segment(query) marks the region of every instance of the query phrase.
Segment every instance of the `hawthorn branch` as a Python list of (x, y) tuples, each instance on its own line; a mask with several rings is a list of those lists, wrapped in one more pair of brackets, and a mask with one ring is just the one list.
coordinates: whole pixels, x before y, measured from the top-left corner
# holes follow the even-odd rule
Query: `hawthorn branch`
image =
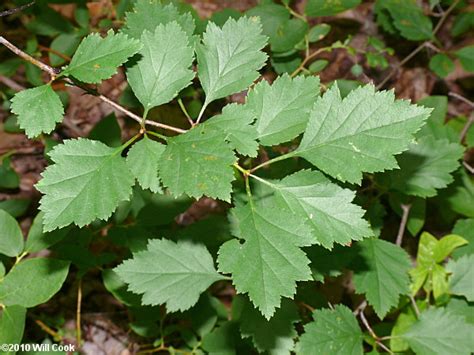
[[(0, 36), (0, 43), (6, 47), (15, 54), (30, 63), (38, 67), (42, 70), (50, 74), (52, 81), (60, 74), (60, 71), (34, 58), (17, 47), (7, 40), (2, 36)], [(74, 81), (69, 78), (62, 78), (66, 83), (77, 87), (89, 94), (97, 97), (102, 101), (111, 106), (118, 111), (140, 123), (142, 122), (142, 118), (128, 110), (114, 101), (103, 95)], [(185, 133), (185, 130), (172, 126), (149, 120), (145, 120), (145, 124), (172, 131), (179, 133)]]
[(367, 305), (367, 301), (364, 301), (359, 307), (359, 315), (362, 322), (364, 326), (365, 326), (369, 333), (375, 341), (377, 345), (385, 351), (390, 354), (394, 354), (384, 343), (383, 345), (382, 339), (379, 337), (377, 335), (372, 328), (369, 323), (365, 316), (364, 311)]
[(11, 9), (0, 12), (0, 17), (8, 16), (14, 14), (23, 10), (35, 4), (36, 0), (34, 1), (33, 1), (24, 5)]
[(402, 210), (402, 217), (397, 236), (396, 240), (396, 244), (397, 246), (401, 246), (407, 222), (408, 222), (408, 218), (411, 207), (411, 205), (409, 204), (401, 204), (400, 206)]

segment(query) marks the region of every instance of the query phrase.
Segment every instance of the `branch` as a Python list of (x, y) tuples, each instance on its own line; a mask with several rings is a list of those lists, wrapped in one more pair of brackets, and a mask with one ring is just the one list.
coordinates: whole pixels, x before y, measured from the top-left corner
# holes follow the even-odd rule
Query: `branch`
[(387, 346), (383, 344), (382, 340), (379, 338), (371, 327), (364, 314), (364, 310), (367, 305), (366, 301), (360, 306), (364, 306), (359, 310), (359, 315), (361, 320), (364, 325), (376, 342), (377, 345), (388, 353), (390, 354), (394, 354)]
[(411, 205), (401, 204), (401, 208), (403, 212), (402, 217), (397, 236), (396, 240), (396, 244), (397, 246), (401, 246), (403, 239), (403, 237), (408, 219), (409, 214), (411, 207)]
[(7, 48), (18, 56), (43, 70), (51, 75), (51, 77), (56, 77), (59, 73), (59, 71), (40, 61), (39, 61), (28, 54), (24, 52), (7, 40), (2, 36), (0, 36), (0, 44), (4, 45)]
[(0, 12), (0, 17), (8, 16), (14, 14), (23, 10), (35, 4), (36, 1), (33, 1), (29, 3), (16, 8), (11, 9)]
[[(2, 44), (14, 53), (20, 57), (38, 67), (51, 75), (53, 81), (60, 72), (60, 71), (34, 58), (21, 50), (4, 38), (5, 37), (0, 36), (0, 44)], [(107, 97), (93, 90), (88, 88), (69, 78), (62, 78), (66, 83), (77, 87), (89, 94), (97, 97), (101, 100), (141, 124), (142, 119), (141, 117), (133, 113)], [(186, 130), (153, 121), (146, 119), (145, 123), (156, 127), (180, 133), (186, 132)]]
[(454, 92), (449, 92), (448, 95), (458, 99), (459, 100), (467, 104), (472, 108), (474, 108), (474, 103), (468, 99), (462, 96), (461, 95)]

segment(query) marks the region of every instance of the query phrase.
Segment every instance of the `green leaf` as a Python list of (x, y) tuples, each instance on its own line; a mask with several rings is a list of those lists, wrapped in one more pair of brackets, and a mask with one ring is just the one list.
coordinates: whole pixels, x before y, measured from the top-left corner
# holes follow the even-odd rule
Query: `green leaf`
[(258, 71), (265, 63), (267, 56), (261, 49), (266, 45), (267, 38), (261, 34), (262, 30), (260, 24), (256, 18), (249, 18), (243, 17), (238, 20), (229, 19), (221, 29), (212, 23), (208, 24), (206, 31), (203, 35), (203, 43), (197, 46), (198, 74), (206, 96), (204, 107), (211, 102), (215, 100), (243, 90), (250, 86), (259, 75)]
[(300, 355), (324, 354), (339, 355), (344, 355), (349, 354), (354, 355), (363, 354), (363, 348), (362, 344), (363, 338), (363, 334), (354, 315), (350, 309), (343, 305), (336, 305), (333, 310), (325, 309), (318, 310), (313, 313), (313, 317), (315, 320), (304, 327), (305, 332), (300, 338), (297, 348), (296, 353)]
[(246, 105), (252, 110), (257, 118), (256, 127), (260, 143), (267, 146), (279, 144), (291, 140), (303, 132), (307, 124), (310, 112), (314, 106), (314, 102), (319, 93), (319, 79), (315, 77), (298, 77), (293, 79), (287, 75), (283, 75), (275, 80), (271, 86), (266, 80), (262, 80), (249, 92)]
[(272, 3), (266, 3), (264, 4), (260, 4), (250, 9), (247, 13), (248, 17), (259, 17), (262, 25), (262, 31), (264, 35), (268, 36), (269, 41), (272, 51), (276, 51), (274, 46), (278, 46), (280, 39), (279, 33), (282, 34), (282, 29), (285, 24), (289, 21), (291, 16), (288, 10), (284, 6)]
[(241, 154), (252, 157), (256, 157), (258, 149), (257, 137), (258, 135), (257, 131), (254, 125), (251, 125), (255, 119), (255, 115), (246, 105), (228, 104), (223, 109), (221, 115), (215, 116), (205, 122), (206, 127), (210, 127), (216, 130), (221, 131), (232, 148)]
[(67, 277), (70, 263), (66, 261), (48, 258), (34, 258), (24, 260), (13, 267), (0, 284), (0, 303), (6, 306), (19, 305), (27, 308), (34, 307), (47, 301), (59, 291), (64, 282)]
[[(0, 311), (0, 344), (21, 344), (25, 327), (26, 309), (21, 306), (9, 306)], [(15, 354), (15, 352), (2, 351), (2, 354)]]
[(87, 137), (92, 140), (97, 140), (111, 147), (119, 147), (121, 144), (121, 129), (114, 112), (101, 119), (98, 123), (97, 123)]
[[(62, 65), (66, 63), (65, 56), (72, 56), (75, 51), (80, 43), (81, 37), (76, 33), (63, 33), (58, 36), (51, 42), (50, 47), (52, 51), (49, 53), (49, 57), (50, 65), (54, 67)], [(62, 56), (57, 55), (56, 53), (62, 54)]]
[[(3, 163), (0, 156), (0, 189), (14, 189), (18, 188), (20, 184), (20, 180), (19, 176), (16, 172), (11, 165), (11, 160), (9, 157), (3, 158)], [(4, 132), (9, 133), (5, 130), (4, 128)]]
[(362, 2), (359, 0), (308, 0), (306, 6), (305, 11), (307, 15), (312, 17), (331, 16), (357, 6)]
[(211, 355), (235, 355), (238, 353), (249, 353), (250, 349), (243, 344), (239, 332), (239, 324), (235, 321), (227, 321), (207, 335), (202, 338), (202, 348)]
[(462, 257), (457, 260), (451, 260), (446, 267), (447, 272), (453, 273), (450, 279), (450, 289), (452, 294), (464, 296), (470, 302), (474, 302), (474, 254), (466, 255)]
[(452, 174), (460, 165), (459, 161), (464, 151), (463, 147), (456, 143), (450, 143), (446, 140), (437, 140), (432, 137), (427, 136), (419, 139), (417, 142), (410, 145), (409, 150), (400, 155), (397, 159), (400, 169), (387, 172), (381, 178), (387, 182), (390, 187), (405, 194), (423, 197), (431, 197), (436, 195), (438, 189), (446, 187), (454, 180)]
[(133, 293), (127, 290), (127, 284), (123, 282), (114, 270), (110, 269), (106, 269), (102, 271), (102, 278), (104, 286), (115, 298), (125, 305), (130, 307), (134, 307), (141, 306), (141, 296)]
[(297, 18), (293, 18), (283, 23), (276, 33), (276, 37), (272, 44), (272, 50), (275, 52), (283, 53), (294, 49), (299, 43), (303, 41), (308, 30), (308, 26), (307, 22)]
[(393, 19), (393, 25), (399, 31), (402, 36), (410, 40), (419, 41), (432, 39), (433, 35), (432, 28), (432, 22), (428, 16), (424, 15), (423, 10), (417, 3), (415, 0), (408, 0), (404, 1), (394, 0), (385, 0), (381, 1), (377, 1), (377, 5), (379, 5), (384, 9), (388, 11)]
[(18, 122), (20, 126), (25, 132), (29, 138), (35, 137), (42, 133), (49, 133), (54, 130), (56, 123), (63, 121), (64, 109), (59, 97), (49, 84), (34, 88), (21, 91), (14, 96), (12, 100), (12, 104), (11, 108), (12, 112), (18, 115)]
[(273, 317), (269, 320), (265, 319), (258, 310), (257, 311), (249, 301), (245, 302), (240, 318), (240, 327), (242, 338), (250, 337), (256, 349), (260, 352), (264, 352), (270, 354), (277, 354), (281, 355), (290, 353), (294, 345), (293, 339), (297, 334), (293, 324), (299, 320), (298, 310), (295, 303), (287, 299), (282, 301), (281, 308), (276, 311)]
[(145, 31), (148, 31), (154, 33), (157, 26), (161, 24), (165, 25), (171, 22), (176, 21), (186, 33), (189, 40), (194, 33), (195, 25), (191, 13), (180, 13), (174, 4), (162, 5), (160, 0), (137, 0), (132, 12), (127, 12), (126, 16), (125, 27), (122, 31), (126, 34), (133, 38), (140, 39)]
[(474, 28), (474, 12), (462, 12), (457, 15), (451, 28), (451, 34), (454, 38), (455, 37), (459, 36), (466, 32), (472, 28)]
[(128, 153), (126, 161), (128, 167), (143, 189), (149, 189), (155, 193), (161, 193), (162, 191), (158, 174), (158, 165), (166, 146), (158, 142), (152, 140), (145, 135), (142, 140), (134, 144)]
[(117, 68), (124, 63), (141, 49), (142, 45), (138, 40), (132, 39), (122, 33), (115, 34), (111, 29), (103, 39), (99, 33), (93, 33), (83, 39), (72, 59), (69, 65), (62, 71), (62, 75), (70, 75), (81, 81), (88, 83), (99, 83), (103, 80), (108, 79), (117, 72)]
[(450, 74), (455, 68), (455, 65), (453, 61), (445, 54), (440, 53), (435, 55), (430, 59), (429, 66), (429, 68), (439, 76), (442, 78), (444, 78)]
[(48, 248), (64, 239), (68, 233), (70, 229), (65, 228), (51, 232), (43, 232), (43, 222), (44, 214), (43, 212), (39, 212), (33, 221), (28, 234), (25, 247), (25, 251), (29, 253), (34, 253)]
[(295, 154), (304, 158), (328, 174), (342, 181), (347, 181), (353, 183), (360, 183), (362, 176), (362, 172), (375, 172), (398, 167), (393, 155), (398, 154), (405, 150), (412, 139), (412, 135), (416, 132), (427, 118), (431, 110), (414, 105), (410, 105), (408, 101), (395, 100), (393, 91), (375, 92), (374, 86), (369, 85), (355, 89), (343, 100), (337, 85), (333, 85), (322, 98), (317, 100), (301, 143)]
[(121, 148), (113, 149), (100, 142), (84, 139), (68, 140), (63, 144), (55, 146), (49, 155), (55, 164), (48, 167), (42, 174), (42, 179), (35, 187), (44, 194), (40, 202), (40, 208), (44, 213), (44, 231), (50, 231), (74, 223), (80, 227), (92, 222), (96, 219), (107, 219), (121, 202), (129, 199), (131, 193), (134, 180), (123, 158), (120, 156)]
[(455, 52), (456, 55), (460, 61), (464, 69), (469, 72), (474, 72), (474, 60), (473, 62), (474, 54), (474, 45), (469, 45)]
[(147, 111), (152, 108), (171, 101), (182, 89), (189, 85), (194, 77), (194, 73), (190, 68), (193, 61), (193, 49), (189, 45), (189, 41), (188, 37), (177, 22), (174, 21), (165, 25), (158, 25), (154, 32), (145, 31), (140, 39), (143, 44), (143, 48), (140, 52), (142, 57), (137, 63), (127, 70), (127, 79), (134, 93)]
[(448, 100), (447, 96), (428, 96), (419, 101), (418, 104), (433, 108), (433, 110), (425, 125), (418, 131), (416, 136), (419, 138), (425, 136), (432, 136), (438, 140), (443, 139), (448, 139), (452, 143), (459, 143), (459, 133), (452, 127), (448, 125), (445, 125), (445, 120), (447, 115), (448, 105)]
[(11, 215), (4, 210), (0, 209), (0, 253), (11, 257), (15, 257), (19, 255), (23, 250), (24, 245), (24, 241), (22, 232), (18, 223)]
[(230, 202), (230, 196), (232, 189), (231, 183), (235, 179), (232, 165), (236, 160), (231, 147), (226, 143), (224, 134), (217, 130), (209, 128), (204, 125), (199, 125), (184, 134), (168, 139), (168, 144), (159, 163), (159, 171), (163, 184), (168, 187), (173, 195), (178, 196), (184, 193), (192, 197), (198, 198), (206, 196)]
[(396, 245), (386, 241), (378, 239), (368, 239), (358, 243), (361, 248), (360, 254), (361, 258), (355, 266), (355, 273), (353, 279), (357, 293), (365, 293), (367, 300), (373, 307), (380, 319), (383, 319), (390, 309), (398, 304), (399, 296), (409, 294), (409, 279), (408, 272), (411, 267), (409, 256), (403, 249)]
[(452, 234), (458, 235), (462, 237), (469, 242), (469, 244), (455, 250), (452, 254), (454, 259), (458, 259), (463, 256), (466, 255), (474, 254), (474, 219), (459, 219), (456, 223), (453, 229)]
[(320, 172), (307, 170), (302, 170), (277, 182), (264, 182), (276, 191), (274, 197), (270, 197), (270, 203), (280, 209), (292, 211), (303, 219), (311, 227), (312, 241), (325, 247), (331, 249), (334, 243), (346, 244), (354, 240), (360, 240), (373, 234), (369, 225), (363, 218), (364, 212), (359, 206), (351, 203), (355, 196), (353, 191), (344, 189), (333, 183)]
[(439, 355), (454, 354), (458, 355), (471, 354), (474, 350), (474, 339), (472, 335), (474, 331), (474, 326), (468, 323), (461, 317), (452, 314), (443, 309), (437, 308), (431, 308), (422, 313), (419, 319), (405, 334), (401, 335), (409, 344), (417, 355)]
[(312, 43), (322, 40), (329, 32), (331, 30), (331, 26), (327, 24), (323, 23), (313, 26), (308, 33), (308, 41)]
[(320, 59), (313, 62), (309, 65), (308, 70), (312, 73), (318, 73), (325, 69), (326, 67), (329, 63), (329, 61), (324, 59)]
[(244, 206), (239, 206), (232, 209), (233, 225), (233, 235), (245, 241), (242, 245), (235, 239), (228, 241), (221, 246), (218, 259), (219, 271), (232, 274), (234, 284), (239, 293), (248, 293), (249, 297), (253, 303), (267, 319), (271, 318), (276, 308), (280, 306), (281, 296), (292, 298), (296, 291), (296, 281), (306, 281), (311, 279), (311, 272), (309, 266), (309, 260), (299, 247), (311, 245), (310, 229), (298, 215), (291, 216), (291, 212), (269, 207), (261, 208), (252, 204)]
[(183, 311), (197, 303), (200, 294), (206, 290), (211, 284), (224, 278), (215, 270), (212, 257), (203, 245), (184, 241), (176, 243), (165, 239), (155, 239), (149, 241), (147, 250), (139, 252), (133, 254), (133, 258), (125, 261), (114, 270), (122, 280), (128, 284), (128, 289), (134, 293), (143, 294), (142, 304), (147, 305), (166, 304), (168, 312)]

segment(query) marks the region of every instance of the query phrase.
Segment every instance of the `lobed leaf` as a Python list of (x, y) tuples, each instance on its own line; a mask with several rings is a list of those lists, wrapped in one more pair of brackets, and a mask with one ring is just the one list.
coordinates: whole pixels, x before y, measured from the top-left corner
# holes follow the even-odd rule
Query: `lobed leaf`
[(198, 75), (206, 95), (205, 105), (215, 100), (243, 90), (252, 84), (259, 76), (258, 70), (263, 67), (268, 56), (260, 50), (266, 45), (267, 38), (261, 34), (262, 30), (260, 24), (256, 18), (242, 17), (236, 21), (230, 17), (221, 29), (211, 21), (208, 25), (206, 31), (203, 35), (203, 43), (197, 45), (196, 49), (198, 64)]
[(279, 144), (290, 140), (302, 133), (307, 125), (310, 113), (314, 105), (314, 102), (319, 93), (319, 78), (310, 76), (305, 78), (301, 76), (293, 79), (286, 74), (277, 78), (271, 85), (264, 80), (258, 83), (248, 94), (247, 101), (247, 105), (254, 113), (257, 118), (255, 125), (258, 132), (258, 137), (261, 144), (267, 146)]
[(62, 71), (62, 75), (70, 75), (81, 81), (88, 83), (98, 83), (111, 77), (117, 72), (117, 68), (125, 62), (142, 48), (142, 44), (137, 40), (133, 39), (122, 33), (115, 34), (111, 29), (103, 39), (98, 32), (91, 34), (82, 40), (69, 65)]
[(24, 129), (26, 134), (29, 138), (33, 138), (43, 133), (49, 134), (53, 131), (57, 123), (62, 121), (64, 113), (64, 109), (59, 97), (49, 84), (25, 90), (19, 92), (13, 97), (11, 109), (18, 117), (18, 121), (20, 128)]
[(248, 293), (250, 299), (266, 319), (270, 319), (280, 305), (282, 296), (291, 298), (296, 293), (296, 281), (306, 281), (311, 279), (311, 272), (309, 266), (309, 260), (300, 247), (311, 245), (310, 229), (300, 217), (277, 208), (261, 208), (252, 204), (244, 206), (238, 206), (232, 209), (233, 223), (233, 234), (245, 241), (241, 245), (237, 239), (228, 241), (220, 247), (218, 260), (220, 272), (232, 273), (233, 283), (239, 293)]
[(360, 183), (362, 176), (362, 172), (375, 172), (398, 167), (394, 156), (406, 150), (414, 135), (430, 114), (431, 109), (410, 105), (407, 101), (396, 100), (392, 91), (375, 92), (374, 86), (369, 85), (355, 89), (346, 97), (342, 99), (338, 86), (334, 85), (321, 98), (317, 100), (301, 143), (295, 154), (304, 158), (323, 171), (339, 180), (354, 183)]
[(48, 167), (42, 174), (42, 178), (35, 187), (44, 194), (40, 202), (40, 208), (44, 213), (44, 231), (50, 231), (74, 223), (80, 227), (92, 222), (96, 219), (107, 219), (121, 202), (128, 200), (131, 194), (134, 180), (123, 158), (120, 156), (121, 148), (113, 149), (100, 142), (86, 139), (79, 139), (75, 140), (67, 140), (64, 144), (58, 145), (49, 153), (54, 164)]
[(457, 316), (441, 308), (436, 308), (432, 307), (422, 313), (418, 321), (411, 326), (407, 332), (401, 335), (408, 343), (417, 355), (442, 355), (449, 354), (466, 355), (471, 354), (474, 350), (474, 339), (472, 335), (474, 332), (474, 326), (467, 323), (463, 317)]
[(232, 104), (228, 104), (223, 109), (220, 115), (212, 117), (203, 124), (206, 126), (216, 130), (221, 131), (232, 148), (241, 154), (252, 157), (256, 157), (258, 149), (257, 137), (258, 133), (254, 125), (250, 125), (254, 122), (255, 117), (251, 110), (244, 105)]
[(348, 354), (354, 355), (363, 354), (363, 348), (362, 344), (363, 338), (363, 334), (359, 326), (355, 317), (348, 307), (341, 305), (336, 305), (333, 310), (326, 309), (316, 310), (313, 314), (314, 321), (304, 326), (305, 331), (297, 345), (296, 353), (300, 355), (323, 354), (345, 355)]
[(200, 294), (206, 290), (211, 284), (224, 278), (215, 270), (211, 255), (203, 245), (185, 241), (181, 241), (177, 243), (164, 239), (149, 240), (147, 250), (139, 252), (133, 254), (133, 258), (125, 261), (114, 270), (123, 281), (129, 285), (127, 289), (138, 294), (143, 294), (142, 304), (148, 305), (166, 304), (168, 312), (183, 311), (190, 308), (198, 301)]
[(163, 25), (159, 24), (153, 32), (146, 31), (141, 35), (141, 40), (143, 47), (140, 53), (142, 57), (138, 62), (127, 70), (127, 79), (135, 95), (144, 107), (146, 112), (152, 108), (171, 101), (184, 88), (189, 85), (194, 77), (194, 73), (190, 68), (193, 61), (193, 49), (189, 45), (189, 40), (187, 35), (176, 21)]
[(168, 144), (158, 165), (159, 173), (164, 186), (168, 187), (173, 195), (178, 196), (184, 193), (192, 197), (198, 198), (205, 196), (216, 198), (226, 201), (230, 201), (234, 176), (232, 165), (236, 160), (231, 147), (225, 142), (225, 136), (221, 131), (209, 128), (204, 125), (199, 125), (184, 134), (168, 139)]
[(133, 38), (140, 39), (145, 31), (153, 33), (158, 25), (165, 25), (174, 21), (178, 23), (186, 33), (189, 40), (194, 32), (195, 26), (194, 21), (190, 13), (179, 13), (177, 7), (172, 3), (165, 5), (161, 4), (161, 0), (137, 0), (132, 11), (126, 13), (125, 25), (122, 31), (129, 36)]
[(162, 155), (166, 147), (166, 146), (158, 142), (152, 140), (145, 135), (142, 140), (134, 144), (128, 153), (126, 161), (128, 167), (143, 189), (150, 189), (153, 193), (158, 193), (162, 192), (158, 175), (158, 166)]
[(383, 319), (390, 309), (398, 304), (399, 296), (409, 294), (409, 279), (408, 272), (411, 266), (409, 256), (401, 247), (386, 241), (378, 239), (368, 239), (358, 243), (361, 249), (360, 256), (361, 256), (356, 265), (353, 280), (355, 287), (357, 293), (365, 293), (367, 300), (373, 307), (380, 319)]

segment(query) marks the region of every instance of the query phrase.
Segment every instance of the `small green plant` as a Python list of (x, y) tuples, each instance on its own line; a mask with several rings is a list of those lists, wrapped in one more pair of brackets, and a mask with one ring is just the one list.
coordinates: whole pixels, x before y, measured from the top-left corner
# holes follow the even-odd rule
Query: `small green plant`
[[(360, 1), (308, 1), (305, 15), (297, 14), (285, 0), (282, 5), (264, 2), (238, 18), (229, 17), (220, 26), (211, 21), (200, 36), (191, 13), (157, 1), (137, 0), (120, 30), (89, 34), (77, 43), (70, 62), (59, 69), (44, 64), (0, 36), (1, 43), (50, 75), (49, 82), (17, 92), (11, 100), (11, 110), (17, 117), (18, 126), (30, 139), (45, 139), (64, 118), (64, 104), (54, 84), (61, 83), (77, 87), (107, 103), (135, 121), (134, 134), (124, 143), (118, 139), (100, 139), (100, 130), (115, 131), (116, 119), (108, 115), (90, 136), (66, 140), (49, 148), (49, 163), (36, 187), (42, 194), (38, 213), (25, 241), (14, 217), (0, 208), (0, 270), (0, 344), (21, 343), (27, 309), (45, 302), (59, 292), (73, 263), (80, 291), (84, 274), (100, 267), (105, 288), (127, 308), (133, 333), (152, 340), (152, 352), (193, 353), (361, 354), (367, 350), (390, 353), (412, 351), (418, 354), (469, 354), (474, 351), (472, 305), (474, 215), (464, 196), (472, 194), (472, 182), (460, 163), (467, 146), (472, 147), (472, 132), (459, 131), (459, 125), (444, 122), (447, 101), (431, 96), (416, 104), (397, 99), (391, 90), (378, 91), (372, 83), (346, 91), (336, 82), (329, 86), (321, 85), (309, 46), (325, 37), (331, 28), (324, 24), (309, 26), (307, 16), (329, 16), (358, 5)], [(412, 40), (430, 40), (434, 32), (412, 2), (399, 7), (395, 1), (377, 2), (376, 11), (383, 28)], [(423, 229), (428, 198), (438, 198), (454, 212), (472, 218), (457, 221), (452, 234), (438, 239)], [(132, 98), (140, 104), (136, 114), (97, 92), (96, 85), (116, 74), (122, 65)], [(173, 219), (202, 197), (222, 201), (226, 216), (213, 216), (176, 231)], [(315, 286), (341, 274), (351, 271), (352, 300), (323, 301)], [(154, 111), (175, 100), (187, 118), (187, 127), (157, 121)], [(377, 38), (369, 38), (371, 50), (364, 52), (370, 67), (387, 68), (385, 56), (394, 52)], [(9, 155), (4, 155), (0, 169), (0, 188), (16, 188), (19, 180), (10, 167)], [(381, 232), (388, 207), (402, 218), (398, 234), (382, 239)], [(414, 266), (407, 251), (401, 247), (405, 229), (414, 236), (422, 232)], [(269, 60), (264, 48), (269, 48), (271, 64), (280, 75), (271, 81), (257, 80)], [(183, 101), (189, 90), (204, 95), (190, 115)], [(226, 307), (214, 295), (221, 289), (232, 289), (231, 307)], [(93, 246), (107, 242), (114, 245), (114, 252), (92, 253)], [(225, 103), (224, 98), (244, 91), (243, 103)], [(364, 314), (370, 308), (381, 323), (372, 328)], [(321, 48), (321, 52), (341, 48), (352, 51), (348, 41)], [(408, 5), (416, 30), (402, 19)], [(50, 248), (55, 258), (38, 258), (35, 253)], [(79, 318), (77, 345), (81, 342)], [(306, 51), (305, 59), (299, 58), (299, 51)]]

